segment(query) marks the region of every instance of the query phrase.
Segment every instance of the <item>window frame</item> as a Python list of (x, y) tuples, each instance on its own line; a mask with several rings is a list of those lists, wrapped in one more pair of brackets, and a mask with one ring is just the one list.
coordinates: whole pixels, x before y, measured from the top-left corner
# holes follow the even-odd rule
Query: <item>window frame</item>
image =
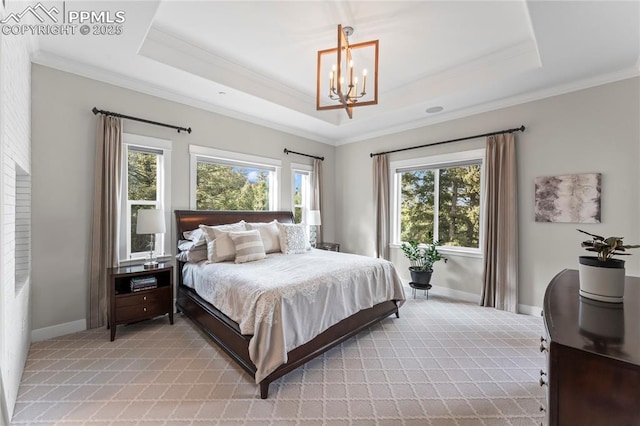
[(190, 209), (197, 210), (197, 164), (200, 158), (215, 164), (215, 160), (219, 160), (227, 165), (231, 163), (240, 167), (273, 168), (274, 170), (269, 180), (269, 210), (279, 210), (279, 185), (281, 173), (281, 160), (229, 151), (222, 150), (196, 145), (189, 145), (190, 163)]
[(295, 174), (303, 174), (308, 176), (308, 186), (307, 190), (303, 195), (303, 204), (300, 206), (302, 210), (302, 219), (301, 223), (305, 223), (305, 215), (307, 211), (311, 210), (314, 184), (313, 183), (313, 166), (295, 163), (291, 163), (291, 209), (295, 217), (295, 210), (296, 206), (295, 201)]
[(172, 227), (170, 222), (171, 216), (170, 208), (171, 204), (171, 161), (172, 141), (168, 140), (133, 134), (123, 133), (121, 189), (121, 205), (119, 215), (119, 240), (120, 265), (133, 264), (144, 260), (147, 252), (141, 252), (131, 253), (131, 242), (129, 238), (132, 226), (130, 210), (131, 202), (128, 198), (128, 152), (130, 146), (137, 147), (142, 151), (161, 151), (157, 169), (158, 177), (156, 197), (156, 203), (143, 201), (140, 204), (155, 204), (158, 208), (163, 210), (166, 228), (166, 232), (157, 236), (154, 252), (160, 260), (170, 260), (172, 251), (171, 244), (171, 236), (166, 235), (171, 232)]
[[(439, 246), (438, 250), (444, 253), (472, 257), (483, 257), (484, 235), (485, 199), (485, 148), (411, 159), (391, 161), (389, 165), (390, 174), (389, 175), (391, 192), (390, 219), (390, 246), (396, 248), (401, 247), (400, 234), (401, 225), (400, 220), (401, 186), (401, 180), (398, 172), (410, 168), (418, 168), (433, 169), (451, 167), (467, 162), (480, 161), (480, 209), (479, 244), (478, 248), (451, 246)], [(438, 194), (434, 195), (434, 223), (437, 223), (439, 215), (438, 206)], [(437, 238), (436, 227), (433, 234), (434, 242)]]

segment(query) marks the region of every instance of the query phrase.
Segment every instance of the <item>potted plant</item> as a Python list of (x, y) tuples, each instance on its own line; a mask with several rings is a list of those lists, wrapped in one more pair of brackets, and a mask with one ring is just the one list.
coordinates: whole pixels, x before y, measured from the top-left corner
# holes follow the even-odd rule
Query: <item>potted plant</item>
[(640, 245), (625, 245), (622, 237), (611, 237), (607, 238), (578, 229), (578, 231), (590, 236), (591, 240), (583, 241), (581, 245), (588, 251), (597, 253), (597, 256), (579, 256), (579, 269), (580, 295), (592, 299), (607, 302), (619, 303), (623, 301), (625, 276), (624, 260), (612, 258), (616, 255), (630, 255), (624, 251), (633, 248), (639, 248)]
[(438, 241), (421, 247), (418, 242), (413, 241), (402, 243), (402, 251), (409, 260), (411, 265), (409, 268), (412, 282), (427, 288), (431, 287), (430, 282), (433, 271), (433, 264), (438, 261), (442, 260), (446, 263), (447, 259), (438, 252), (437, 248), (440, 244)]

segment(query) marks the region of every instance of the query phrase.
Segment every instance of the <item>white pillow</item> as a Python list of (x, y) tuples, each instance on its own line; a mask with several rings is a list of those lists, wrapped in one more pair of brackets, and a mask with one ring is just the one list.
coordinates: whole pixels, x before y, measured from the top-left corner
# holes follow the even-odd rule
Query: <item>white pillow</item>
[(205, 234), (200, 228), (189, 231), (187, 231), (183, 232), (183, 236), (186, 240), (190, 240), (191, 241), (197, 246), (206, 245), (206, 241)]
[(244, 263), (263, 259), (266, 257), (265, 250), (259, 231), (255, 230), (249, 230), (251, 231), (229, 232), (229, 236), (234, 243), (236, 251), (235, 263)]
[(185, 250), (179, 251), (181, 252), (176, 255), (176, 259), (180, 261), (185, 262), (197, 263), (204, 260), (207, 260), (208, 256), (207, 247), (203, 245), (197, 246), (191, 241), (187, 242), (192, 246)]
[(240, 222), (233, 224), (213, 226), (204, 225), (200, 225), (200, 229), (204, 231), (207, 243), (208, 255), (208, 260), (211, 262), (221, 262), (230, 260), (234, 260), (236, 255), (235, 248), (233, 241), (229, 238), (228, 233), (230, 232), (245, 231), (245, 221), (240, 221)]
[(181, 251), (186, 251), (194, 247), (195, 245), (196, 244), (192, 241), (187, 239), (188, 240), (179, 240), (178, 243), (178, 249)]
[(277, 223), (280, 232), (279, 239), (282, 253), (287, 254), (303, 253), (307, 251), (311, 248), (309, 243), (305, 226), (301, 224), (287, 224)]
[(259, 231), (262, 242), (266, 253), (280, 252), (281, 250), (279, 239), (279, 229), (277, 225), (277, 220), (273, 220), (272, 222), (266, 223), (246, 223), (246, 230), (255, 230)]

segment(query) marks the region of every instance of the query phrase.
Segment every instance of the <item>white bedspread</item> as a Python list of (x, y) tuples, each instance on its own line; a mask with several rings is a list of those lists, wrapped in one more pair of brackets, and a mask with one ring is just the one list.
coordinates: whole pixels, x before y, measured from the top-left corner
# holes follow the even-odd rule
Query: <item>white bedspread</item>
[(314, 249), (307, 253), (291, 255), (271, 254), (264, 260), (240, 264), (228, 262), (211, 264), (204, 262), (196, 265), (186, 264), (183, 276), (185, 284), (195, 289), (198, 294), (238, 324), (242, 333), (253, 336), (249, 344), (249, 355), (257, 369), (255, 379), (257, 384), (281, 365), (287, 362), (287, 352), (309, 341), (331, 326), (359, 311), (389, 300), (397, 300), (401, 305), (405, 299), (401, 281), (392, 263), (385, 260), (356, 255)]

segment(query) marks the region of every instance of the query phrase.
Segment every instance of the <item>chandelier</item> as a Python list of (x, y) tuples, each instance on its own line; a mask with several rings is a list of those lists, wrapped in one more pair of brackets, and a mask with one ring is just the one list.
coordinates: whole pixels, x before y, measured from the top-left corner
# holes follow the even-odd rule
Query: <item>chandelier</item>
[[(338, 25), (337, 47), (318, 51), (316, 110), (324, 110), (344, 108), (351, 120), (354, 107), (378, 104), (378, 40), (353, 44), (349, 44), (348, 37), (353, 34), (353, 27)], [(367, 76), (372, 76), (371, 80), (368, 87)]]

